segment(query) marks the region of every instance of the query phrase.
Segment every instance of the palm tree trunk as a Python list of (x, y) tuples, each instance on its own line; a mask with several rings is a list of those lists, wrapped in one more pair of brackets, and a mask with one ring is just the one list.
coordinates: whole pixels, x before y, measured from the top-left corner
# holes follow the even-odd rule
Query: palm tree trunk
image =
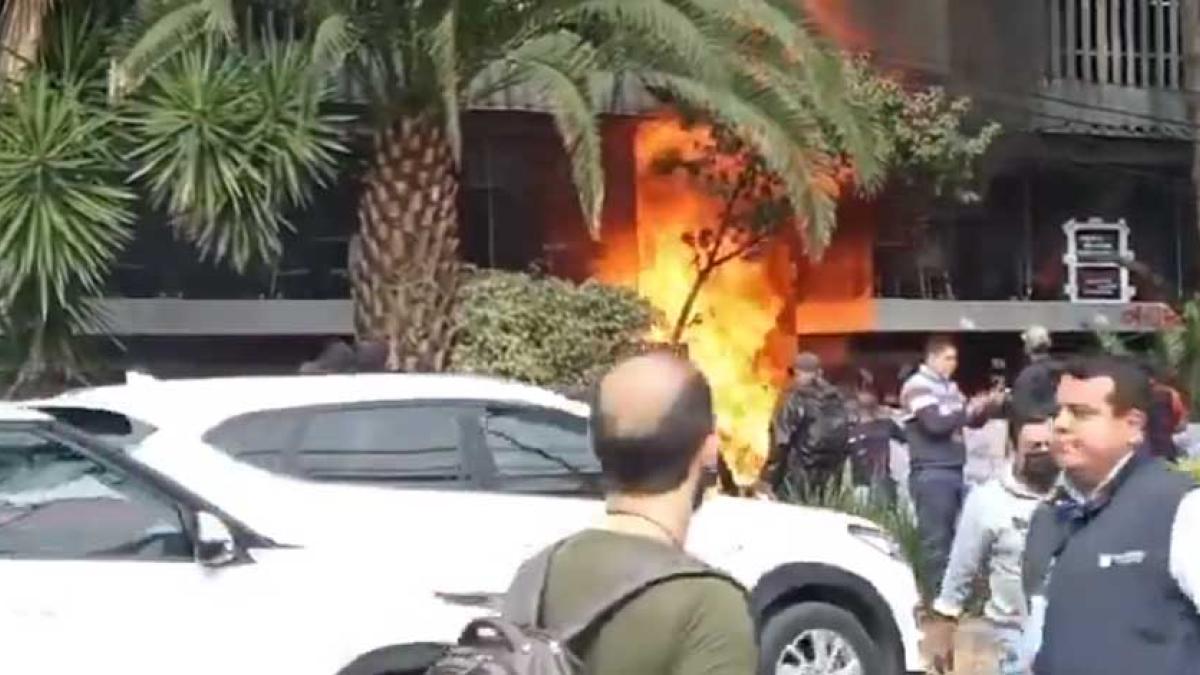
[(459, 285), (457, 196), (459, 185), (454, 158), (442, 126), (430, 118), (405, 117), (377, 133), (358, 208), (359, 232), (352, 243), (349, 264), (354, 300), (356, 334), (360, 340), (381, 342), (388, 345), (388, 369), (410, 372), (435, 372), (446, 368), (455, 328), (452, 313)]
[(0, 15), (0, 77), (10, 85), (21, 81), (28, 67), (37, 57), (44, 31), (44, 21), (54, 5), (54, 0), (7, 0)]

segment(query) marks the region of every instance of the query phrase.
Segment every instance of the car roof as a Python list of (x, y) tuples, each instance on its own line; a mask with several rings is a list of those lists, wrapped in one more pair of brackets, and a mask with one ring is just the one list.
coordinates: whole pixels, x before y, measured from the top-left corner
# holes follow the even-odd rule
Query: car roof
[(539, 405), (582, 416), (588, 415), (588, 406), (542, 388), (494, 378), (460, 374), (429, 374), (371, 373), (363, 374), (252, 376), (161, 380), (140, 377), (128, 383), (75, 390), (51, 399), (29, 403), (36, 406), (72, 406), (114, 411), (158, 427), (199, 426), (206, 429), (227, 419), (248, 413), (327, 405), (414, 400), (476, 400)]
[(0, 422), (48, 422), (53, 421), (51, 417), (35, 409), (7, 402), (0, 402)]

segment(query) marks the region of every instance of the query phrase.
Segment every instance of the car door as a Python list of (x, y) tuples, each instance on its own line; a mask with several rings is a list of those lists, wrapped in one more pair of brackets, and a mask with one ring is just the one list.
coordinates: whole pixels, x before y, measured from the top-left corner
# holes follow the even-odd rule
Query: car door
[(248, 561), (215, 568), (196, 561), (193, 536), (198, 513), (115, 453), (107, 455), (49, 427), (6, 427), (0, 428), (0, 599), (0, 672), (34, 675), (80, 672), (140, 674), (230, 672), (232, 658), (251, 669), (265, 668), (264, 656), (279, 653), (269, 645), (275, 634), (262, 626), (282, 625), (298, 612), (286, 568), (270, 568)]
[(504, 492), (596, 496), (601, 492), (598, 460), (592, 452), (587, 418), (546, 407), (515, 404), (492, 404), (487, 406), (483, 421), (484, 438), (497, 472), (497, 487)]
[(452, 489), (471, 488), (478, 477), (472, 475), (462, 450), (466, 438), (472, 433), (471, 428), (479, 423), (480, 407), (468, 403), (448, 402), (402, 402), (320, 408), (304, 411), (292, 452), (301, 476), (317, 480)]

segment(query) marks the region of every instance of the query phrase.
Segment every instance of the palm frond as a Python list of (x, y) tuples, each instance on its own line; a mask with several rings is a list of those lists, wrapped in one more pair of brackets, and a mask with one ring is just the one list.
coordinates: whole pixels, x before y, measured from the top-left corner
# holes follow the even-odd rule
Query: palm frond
[(808, 59), (824, 51), (812, 34), (791, 13), (772, 3), (762, 0), (739, 0), (733, 3), (726, 0), (684, 0), (684, 2), (705, 15), (711, 17), (719, 24), (726, 27), (725, 33), (735, 36), (735, 41), (748, 42), (761, 48), (767, 42), (774, 43), (782, 52), (788, 62), (794, 65), (801, 65)]
[(591, 100), (589, 75), (595, 67), (595, 52), (578, 36), (566, 30), (530, 39), (508, 55), (507, 61), (514, 66), (514, 75), (519, 83), (530, 85), (546, 99), (570, 161), (574, 183), (585, 219), (593, 236), (598, 236), (605, 191), (601, 140), (597, 115)]
[(589, 30), (603, 33), (594, 40), (605, 43), (611, 37), (612, 52), (619, 62), (628, 45), (635, 44), (638, 59), (653, 58), (659, 63), (670, 63), (680, 67), (686, 67), (693, 76), (702, 81), (717, 83), (727, 82), (732, 74), (718, 53), (723, 30), (704, 14), (690, 14), (664, 0), (574, 0), (562, 4), (547, 12), (544, 26), (532, 21), (530, 27), (542, 32), (572, 25), (595, 26)]
[(456, 37), (458, 28), (458, 0), (451, 0), (446, 5), (429, 37), (429, 54), (432, 64), (438, 95), (442, 105), (448, 141), (456, 162), (461, 162), (462, 150), (462, 138), (460, 101), (462, 97)]
[(641, 74), (650, 89), (668, 92), (670, 96), (692, 109), (704, 112), (715, 122), (730, 129), (759, 154), (770, 171), (779, 178), (797, 216), (810, 255), (819, 256), (830, 241), (836, 221), (836, 184), (831, 184), (830, 171), (819, 166), (821, 157), (808, 154), (808, 148), (798, 147), (788, 133), (753, 103), (754, 92), (715, 88), (703, 82), (676, 74), (659, 72)]
[(849, 85), (853, 80), (854, 72), (845, 58), (836, 52), (813, 53), (801, 70), (805, 90), (810, 97), (814, 108), (820, 111), (832, 134), (838, 137), (844, 150), (853, 164), (859, 185), (868, 191), (873, 191), (881, 185), (886, 172), (888, 144), (881, 136), (881, 130), (872, 110), (856, 100)]
[(313, 34), (311, 59), (315, 66), (330, 72), (342, 67), (348, 54), (355, 48), (357, 41), (354, 28), (349, 16), (343, 13), (333, 13), (322, 17)]
[(136, 42), (116, 63), (113, 70), (113, 89), (122, 94), (137, 88), (143, 81), (149, 72), (181, 52), (192, 47), (197, 37), (209, 33), (227, 37), (232, 35), (234, 13), (231, 0), (190, 0), (151, 22)]

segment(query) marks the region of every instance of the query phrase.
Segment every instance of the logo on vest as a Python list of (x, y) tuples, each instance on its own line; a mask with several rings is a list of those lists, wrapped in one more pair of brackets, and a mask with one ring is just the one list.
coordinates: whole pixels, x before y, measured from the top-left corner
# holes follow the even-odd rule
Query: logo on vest
[(1098, 566), (1103, 569), (1107, 569), (1116, 566), (1128, 566), (1141, 564), (1145, 561), (1146, 555), (1145, 551), (1139, 550), (1135, 550), (1117, 554), (1099, 554)]

